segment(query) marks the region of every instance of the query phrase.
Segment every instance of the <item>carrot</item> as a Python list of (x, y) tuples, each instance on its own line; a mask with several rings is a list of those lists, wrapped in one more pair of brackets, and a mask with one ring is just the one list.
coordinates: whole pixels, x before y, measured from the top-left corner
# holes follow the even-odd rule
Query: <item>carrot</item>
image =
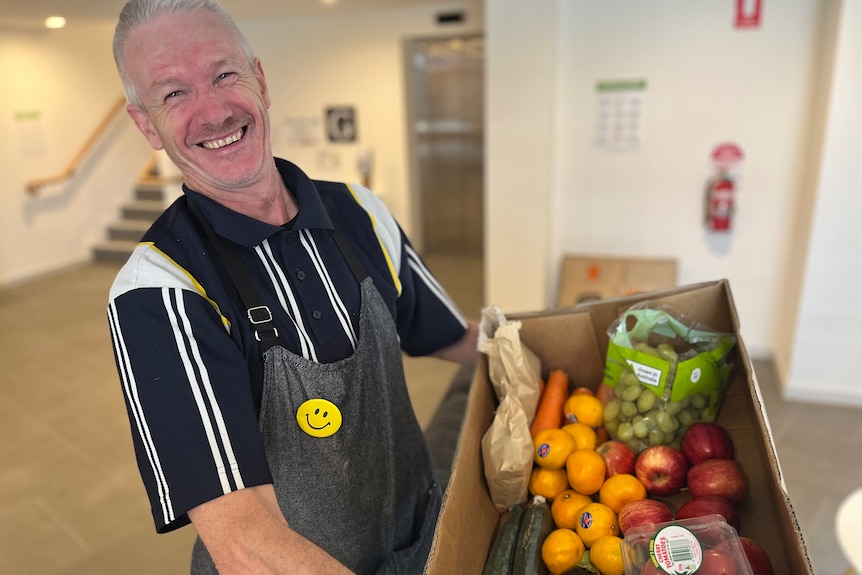
[(569, 395), (569, 380), (566, 372), (559, 370), (552, 370), (548, 377), (544, 391), (541, 396), (532, 425), (530, 429), (531, 437), (535, 437), (542, 430), (561, 427), (563, 420), (563, 409), (565, 402)]

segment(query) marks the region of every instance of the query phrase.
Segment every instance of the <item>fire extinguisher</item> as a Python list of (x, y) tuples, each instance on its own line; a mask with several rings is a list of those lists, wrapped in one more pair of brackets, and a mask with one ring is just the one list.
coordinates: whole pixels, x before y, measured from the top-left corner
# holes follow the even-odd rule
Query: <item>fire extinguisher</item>
[(712, 179), (707, 187), (706, 210), (706, 226), (709, 231), (725, 232), (730, 230), (732, 217), (734, 210), (734, 194), (735, 186), (733, 180), (726, 174), (722, 174)]

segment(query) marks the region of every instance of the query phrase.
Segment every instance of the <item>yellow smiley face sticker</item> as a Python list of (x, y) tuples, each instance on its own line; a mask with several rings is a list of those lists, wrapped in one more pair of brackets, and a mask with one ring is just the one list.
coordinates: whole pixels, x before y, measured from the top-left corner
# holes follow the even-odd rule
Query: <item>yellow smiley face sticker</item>
[(329, 401), (321, 398), (316, 398), (305, 401), (300, 407), (297, 412), (297, 421), (301, 429), (310, 436), (321, 438), (328, 437), (337, 432), (342, 423), (342, 414), (336, 405)]

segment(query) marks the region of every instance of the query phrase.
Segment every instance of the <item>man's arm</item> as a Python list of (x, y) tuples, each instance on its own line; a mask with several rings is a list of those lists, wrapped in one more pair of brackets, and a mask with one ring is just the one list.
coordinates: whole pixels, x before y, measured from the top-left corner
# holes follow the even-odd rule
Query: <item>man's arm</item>
[(479, 356), (477, 346), (479, 327), (477, 323), (473, 321), (468, 321), (468, 327), (466, 332), (458, 342), (432, 353), (431, 356), (441, 359), (467, 364), (476, 364)]
[(336, 575), (351, 575), (351, 571), (323, 550), (291, 529), (288, 525), (278, 505), (272, 484), (246, 488), (232, 492), (191, 509), (188, 514), (221, 575), (258, 575), (283, 573), (317, 575), (321, 573)]

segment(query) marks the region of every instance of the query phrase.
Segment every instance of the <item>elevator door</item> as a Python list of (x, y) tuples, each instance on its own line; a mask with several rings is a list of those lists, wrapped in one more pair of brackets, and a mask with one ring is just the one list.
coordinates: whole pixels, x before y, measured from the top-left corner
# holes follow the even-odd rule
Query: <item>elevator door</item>
[(482, 36), (456, 37), (414, 40), (410, 42), (413, 143), (419, 213), (423, 252), (427, 256), (442, 255), (481, 256), (483, 251), (483, 164), (484, 42)]

